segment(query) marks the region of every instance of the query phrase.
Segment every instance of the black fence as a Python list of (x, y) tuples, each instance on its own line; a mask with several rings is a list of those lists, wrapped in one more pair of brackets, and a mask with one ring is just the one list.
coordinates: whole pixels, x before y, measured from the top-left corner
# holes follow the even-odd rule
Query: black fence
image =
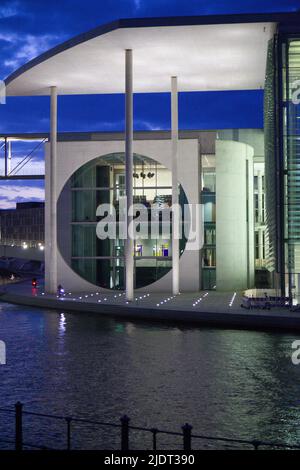
[(26, 449), (46, 450), (49, 451), (58, 449), (27, 442), (24, 435), (23, 420), (24, 416), (32, 416), (40, 418), (46, 418), (59, 421), (65, 424), (65, 436), (63, 444), (63, 450), (72, 451), (72, 427), (76, 422), (86, 426), (90, 425), (107, 428), (114, 428), (118, 430), (119, 434), (119, 450), (126, 452), (131, 449), (130, 444), (130, 436), (132, 431), (143, 432), (149, 433), (151, 437), (151, 449), (139, 449), (142, 450), (159, 450), (159, 436), (163, 435), (174, 436), (181, 439), (181, 450), (188, 452), (192, 450), (193, 444), (200, 440), (209, 442), (215, 444), (224, 444), (228, 447), (234, 448), (245, 447), (255, 450), (263, 449), (289, 449), (300, 450), (300, 445), (291, 445), (286, 443), (257, 440), (249, 440), (203, 435), (193, 433), (193, 427), (187, 423), (181, 427), (180, 432), (169, 431), (156, 428), (148, 428), (130, 425), (131, 419), (127, 416), (122, 416), (119, 423), (113, 423), (103, 422), (96, 420), (49, 414), (38, 413), (24, 410), (23, 403), (17, 402), (13, 408), (0, 408), (0, 412), (10, 414), (14, 418), (15, 424), (15, 433), (14, 440), (0, 438), (0, 442), (12, 446), (16, 451), (20, 452)]

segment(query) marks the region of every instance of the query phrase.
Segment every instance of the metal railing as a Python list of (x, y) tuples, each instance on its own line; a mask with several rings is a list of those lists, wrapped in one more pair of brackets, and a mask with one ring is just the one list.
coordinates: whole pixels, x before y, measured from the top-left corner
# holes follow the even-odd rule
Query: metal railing
[(47, 140), (47, 138), (45, 138), (39, 142), (20, 162), (16, 164), (16, 166), (9, 172), (8, 172), (7, 176), (14, 176), (18, 174), (20, 170), (21, 170), (35, 157), (35, 153)]
[[(42, 149), (43, 144), (48, 141), (49, 137), (48, 134), (14, 134), (10, 135), (4, 135), (0, 136), (0, 179), (5, 180), (27, 180), (32, 179), (41, 180), (45, 179), (44, 162), (44, 153)], [(34, 160), (39, 161), (40, 165), (34, 166), (30, 164)]]
[(121, 417), (119, 423), (114, 423), (104, 422), (92, 419), (79, 418), (75, 417), (25, 411), (22, 403), (18, 402), (13, 408), (0, 408), (0, 412), (8, 413), (14, 415), (15, 425), (15, 436), (13, 440), (5, 439), (0, 438), (0, 442), (14, 446), (15, 451), (19, 452), (27, 448), (42, 450), (57, 450), (51, 447), (29, 443), (24, 440), (24, 435), (23, 420), (24, 416), (32, 416), (60, 421), (65, 423), (66, 427), (66, 431), (64, 449), (68, 451), (72, 451), (72, 425), (77, 423), (108, 428), (114, 428), (119, 430), (120, 440), (120, 450), (125, 452), (130, 450), (130, 431), (136, 431), (145, 432), (150, 434), (152, 438), (152, 446), (151, 450), (158, 451), (158, 435), (176, 436), (181, 438), (182, 444), (182, 449), (187, 452), (192, 451), (192, 443), (198, 440), (209, 441), (215, 443), (221, 443), (234, 446), (236, 449), (236, 445), (247, 446), (254, 450), (258, 450), (263, 447), (266, 448), (300, 450), (300, 445), (294, 445), (286, 443), (257, 440), (221, 437), (198, 434), (193, 434), (193, 427), (187, 423), (181, 427), (181, 432), (164, 430), (156, 428), (149, 428), (130, 425), (130, 418), (125, 415)]

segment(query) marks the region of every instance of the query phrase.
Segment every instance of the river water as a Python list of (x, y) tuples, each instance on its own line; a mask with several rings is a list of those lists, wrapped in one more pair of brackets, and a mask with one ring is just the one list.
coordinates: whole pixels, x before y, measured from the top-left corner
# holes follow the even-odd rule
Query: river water
[[(120, 416), (126, 413), (131, 419), (131, 424), (177, 431), (183, 423), (188, 422), (193, 425), (195, 432), (215, 436), (282, 441), (292, 444), (300, 443), (300, 366), (291, 364), (292, 342), (300, 337), (295, 334), (184, 327), (109, 319), (93, 314), (59, 312), (0, 304), (0, 339), (5, 341), (7, 349), (7, 364), (0, 367), (1, 391), (0, 407), (11, 407), (17, 401), (23, 402), (26, 410), (50, 414), (71, 415), (118, 423)], [(24, 441), (61, 449), (65, 445), (65, 422), (24, 416)], [(116, 448), (119, 444), (119, 429), (76, 426), (72, 430), (72, 448)], [(0, 437), (13, 438), (13, 415), (0, 412)], [(132, 448), (150, 447), (150, 435), (134, 433), (132, 437)], [(179, 448), (182, 440), (161, 435), (158, 440), (160, 447)], [(211, 446), (203, 441), (199, 447)]]

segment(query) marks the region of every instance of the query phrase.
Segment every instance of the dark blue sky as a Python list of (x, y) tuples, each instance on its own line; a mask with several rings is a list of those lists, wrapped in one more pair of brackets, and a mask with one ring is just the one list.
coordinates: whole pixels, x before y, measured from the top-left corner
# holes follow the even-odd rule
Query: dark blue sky
[[(75, 35), (112, 20), (120, 18), (156, 16), (188, 15), (290, 11), (300, 10), (300, 0), (224, 0), (0, 0), (0, 78), (4, 78), (17, 68), (46, 50)], [(210, 129), (238, 127), (263, 127), (263, 91), (245, 91), (243, 92), (180, 94), (180, 127), (186, 129)], [(124, 100), (121, 95), (114, 96), (72, 97), (59, 98), (59, 131), (123, 130)], [(49, 132), (49, 98), (8, 98), (6, 105), (0, 106), (0, 132)], [(135, 96), (135, 129), (166, 129), (170, 128), (169, 97), (166, 93), (153, 96), (139, 95)], [(9, 206), (3, 184), (0, 189), (0, 207)], [(13, 194), (10, 190), (9, 200), (13, 201)], [(16, 194), (16, 199), (24, 197)], [(40, 197), (36, 192), (33, 196)], [(15, 187), (11, 182), (10, 188)]]

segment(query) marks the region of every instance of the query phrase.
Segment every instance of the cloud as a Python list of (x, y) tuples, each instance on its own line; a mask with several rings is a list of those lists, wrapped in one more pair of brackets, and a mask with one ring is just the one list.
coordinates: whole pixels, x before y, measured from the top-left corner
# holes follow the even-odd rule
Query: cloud
[[(101, 132), (122, 132), (125, 127), (125, 120), (114, 120), (109, 121), (98, 121), (97, 123), (93, 123), (93, 127)], [(165, 125), (162, 121), (161, 123), (142, 119), (134, 119), (134, 131), (157, 131), (165, 129)], [(86, 129), (88, 131), (90, 131), (90, 123), (88, 123)], [(82, 122), (80, 128), (82, 131)]]
[(11, 33), (0, 33), (0, 41), (2, 41), (12, 44), (14, 43), (16, 36), (15, 34)]
[(19, 13), (19, 2), (15, 1), (16, 2), (8, 2), (0, 7), (0, 19), (9, 18), (15, 16)]
[(4, 60), (4, 65), (8, 68), (12, 70), (16, 69), (25, 63), (40, 55), (43, 52), (49, 49), (64, 39), (64, 36), (60, 35), (48, 34), (35, 36), (31, 34), (14, 34), (0, 34), (0, 39), (4, 41), (9, 42), (14, 48), (9, 58), (9, 59)]
[[(17, 165), (23, 160), (16, 158), (14, 158), (12, 168), (12, 174), (15, 175), (43, 175), (45, 172), (45, 165), (43, 161), (34, 161), (32, 160), (23, 167), (21, 163), (17, 168)], [(16, 169), (17, 170), (13, 171), (15, 167)]]
[(151, 121), (139, 119), (138, 119), (134, 121), (135, 126), (135, 130), (142, 130), (157, 131), (165, 129), (165, 124), (156, 122), (156, 123)]
[[(34, 157), (27, 163), (23, 167), (23, 161), (26, 154), (23, 154), (22, 157), (18, 157), (14, 151), (11, 166), (11, 173), (13, 176), (34, 175), (41, 175), (45, 174), (45, 167), (44, 158), (41, 159), (39, 156)], [(2, 161), (0, 165), (0, 174), (4, 174), (4, 162)]]
[(4, 184), (0, 185), (0, 209), (4, 209), (15, 208), (16, 202), (33, 201), (43, 201), (45, 197), (45, 193), (43, 188), (28, 185), (24, 185), (24, 183), (19, 184), (8, 185)]
[(134, 0), (134, 5), (136, 10), (139, 10), (141, 7), (141, 0)]

